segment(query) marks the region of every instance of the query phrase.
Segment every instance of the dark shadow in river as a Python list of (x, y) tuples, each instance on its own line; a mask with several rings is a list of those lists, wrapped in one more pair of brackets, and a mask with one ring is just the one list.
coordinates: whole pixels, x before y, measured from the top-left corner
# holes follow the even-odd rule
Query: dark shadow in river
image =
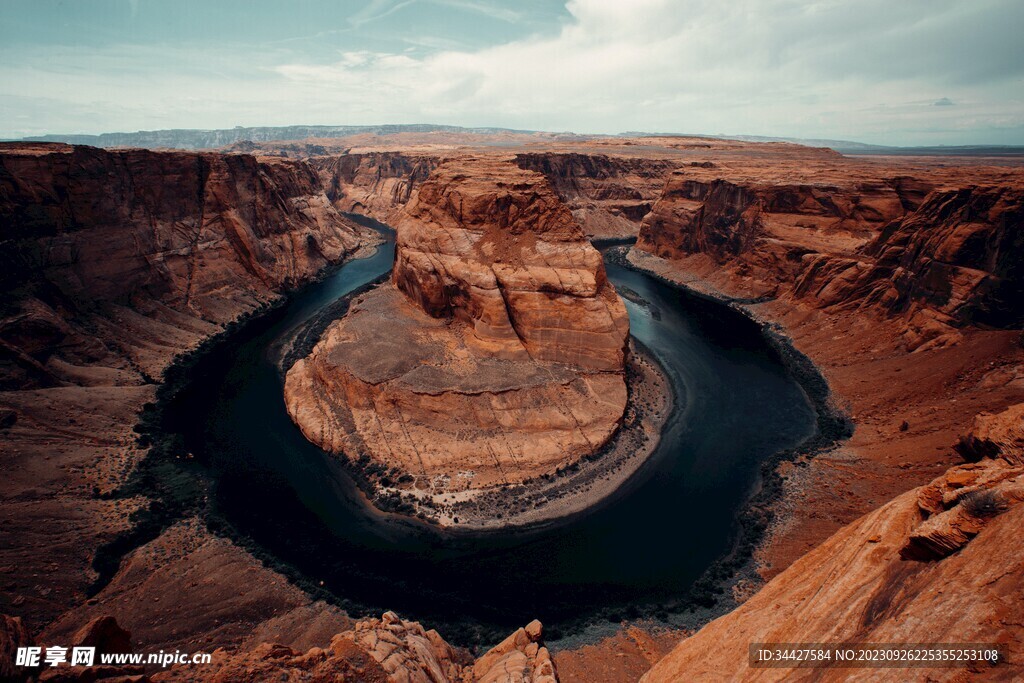
[(710, 564), (728, 552), (736, 535), (735, 515), (757, 481), (760, 463), (774, 452), (795, 446), (814, 430), (814, 414), (798, 384), (791, 378), (754, 323), (723, 306), (694, 299), (635, 271), (608, 264), (610, 280), (638, 295), (645, 303), (628, 302), (633, 334), (657, 355), (675, 386), (679, 404), (652, 459), (609, 500), (586, 513), (550, 526), (525, 532), (448, 534), (371, 511), (340, 464), (304, 439), (285, 412), (281, 380), (270, 357), (276, 340), (327, 304), (388, 270), (393, 259), (393, 242), (370, 258), (353, 262), (294, 298), (284, 311), (255, 326), (221, 357), (201, 364), (194, 379), (171, 407), (170, 418), (213, 480), (215, 513), (269, 554), (331, 592), (357, 613), (390, 609), (439, 629), (453, 642), (469, 642), (480, 629), (505, 633), (537, 617), (543, 621), (551, 635), (564, 634), (590, 618), (635, 616), (638, 607), (677, 602)]

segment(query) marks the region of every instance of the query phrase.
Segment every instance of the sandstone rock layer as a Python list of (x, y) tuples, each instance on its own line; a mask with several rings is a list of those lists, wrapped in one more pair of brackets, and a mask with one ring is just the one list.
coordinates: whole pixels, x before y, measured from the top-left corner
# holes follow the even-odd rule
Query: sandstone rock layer
[(143, 150), (106, 151), (92, 148), (37, 144), (0, 147), (0, 209), (5, 247), (0, 255), (0, 290), (8, 292), (0, 326), (0, 383), (11, 386), (129, 382), (135, 366), (156, 375), (174, 353), (178, 337), (197, 337), (275, 298), (353, 251), (360, 244), (356, 228), (332, 207), (312, 169), (302, 162), (238, 155), (151, 152)]
[[(1015, 540), (1024, 517), (1024, 470), (1019, 443), (1005, 443), (983, 461), (953, 468), (929, 484), (910, 491), (847, 526), (785, 570), (740, 607), (684, 640), (642, 679), (645, 683), (723, 676), (732, 680), (822, 680), (823, 672), (813, 669), (752, 669), (747, 663), (748, 645), (761, 642), (984, 643), (1000, 644), (1004, 660), (995, 667), (983, 663), (968, 667), (978, 680), (1018, 680), (1024, 672), (1020, 662), (1024, 647), (1016, 606), (1024, 586), (1024, 563)], [(866, 680), (907, 680), (907, 668), (836, 670), (827, 674), (837, 679), (855, 672)], [(931, 680), (960, 680), (965, 667), (920, 670)], [(997, 416), (1006, 428), (1019, 428), (1020, 405)], [(989, 505), (978, 504), (982, 498), (998, 501)]]
[(426, 312), (434, 316), (453, 316), (471, 325), (471, 340), (496, 356), (566, 363), (588, 370), (622, 371), (629, 322), (623, 305), (606, 278), (601, 256), (589, 243), (568, 209), (558, 200), (543, 176), (496, 161), (442, 165), (420, 189), (417, 197), (406, 209), (407, 216), (399, 225), (398, 251), (393, 282)]
[(1024, 319), (1024, 276), (1020, 266), (1024, 245), (1024, 193), (1017, 178), (1001, 183), (995, 174), (982, 183), (948, 185), (952, 179), (932, 174), (917, 179), (879, 173), (861, 178), (835, 178), (833, 182), (815, 182), (808, 172), (793, 171), (793, 180), (774, 181), (749, 170), (696, 167), (676, 170), (642, 225), (637, 248), (673, 262), (753, 296), (799, 298), (817, 308), (864, 309), (882, 317), (898, 316), (906, 321), (906, 343), (910, 350), (954, 343), (959, 338), (955, 329), (969, 324), (1005, 328), (1019, 327)]
[(542, 175), (492, 160), (466, 160), (440, 166), (420, 188), (398, 225), (398, 249), (392, 282), (357, 300), (346, 317), (331, 326), (309, 357), (295, 364), (288, 374), (285, 391), (288, 410), (308, 438), (330, 451), (369, 457), (438, 489), (455, 490), (521, 481), (550, 472), (600, 448), (614, 433), (627, 403), (623, 369), (629, 328), (625, 307), (606, 278), (602, 260)]

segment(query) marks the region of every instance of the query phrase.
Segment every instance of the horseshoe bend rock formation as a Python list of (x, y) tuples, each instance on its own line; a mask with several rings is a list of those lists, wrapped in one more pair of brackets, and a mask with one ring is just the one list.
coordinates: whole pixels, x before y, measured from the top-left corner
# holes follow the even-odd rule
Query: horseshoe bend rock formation
[(328, 450), (372, 457), (378, 464), (430, 481), (435, 488), (454, 490), (517, 482), (551, 472), (599, 449), (614, 434), (626, 405), (624, 367), (629, 324), (625, 308), (607, 279), (601, 258), (543, 176), (500, 160), (465, 159), (441, 165), (422, 185), (398, 225), (397, 257), (392, 281), (355, 300), (346, 316), (332, 325), (310, 355), (288, 371), (285, 393), (289, 412), (308, 438)]
[(420, 189), (417, 200), (407, 209), (408, 218), (399, 225), (399, 246), (394, 275), (395, 284), (425, 311), (435, 317), (454, 316), (472, 324), (470, 340), (498, 356), (521, 360), (528, 358), (572, 364), (584, 369), (620, 371), (623, 363), (628, 322), (623, 305), (607, 281), (600, 254), (585, 239), (580, 227), (551, 191), (543, 176), (499, 162), (482, 161), (444, 166)]

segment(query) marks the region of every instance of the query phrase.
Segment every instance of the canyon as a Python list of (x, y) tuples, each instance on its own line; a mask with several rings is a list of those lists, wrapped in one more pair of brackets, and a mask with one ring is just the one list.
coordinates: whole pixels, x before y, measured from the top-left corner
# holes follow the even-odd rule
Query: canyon
[(288, 371), (285, 393), (288, 410), (308, 438), (332, 453), (366, 454), (397, 478), (412, 477), (411, 487), (431, 489), (433, 495), (518, 483), (556, 471), (603, 447), (617, 429), (626, 407), (625, 361), (629, 325), (625, 307), (606, 278), (601, 257), (542, 175), (497, 161), (463, 160), (441, 164), (422, 184), (397, 223), (398, 241), (392, 281), (355, 300), (346, 316), (330, 328), (308, 357), (300, 360)]
[[(1018, 164), (990, 159), (858, 158), (796, 145), (679, 137), (523, 139), (361, 134), (309, 144), (253, 142), (245, 153), (106, 150), (38, 142), (0, 145), (0, 213), (3, 217), (0, 407), (5, 473), (0, 540), (1, 612), (8, 614), (0, 643), (67, 643), (94, 620), (113, 615), (140, 649), (219, 649), (216, 667), (129, 673), (159, 680), (252, 680), (345, 674), (375, 680), (548, 680), (678, 680), (683, 677), (817, 678), (820, 670), (750, 669), (746, 653), (750, 642), (999, 642), (1008, 661), (970, 672), (979, 680), (1019, 677), (1024, 644), (1019, 616), (1023, 556), (1013, 538), (1021, 518), (1024, 284), (1024, 173)], [(207, 528), (201, 502), (166, 524), (152, 524), (158, 502), (124, 486), (148, 455), (133, 428), (175, 358), (230, 328), (239, 317), (265, 314), (284, 294), (380, 241), (347, 213), (363, 213), (399, 230), (393, 279), (360, 296), (287, 376), (288, 410), (309, 438), (329, 451), (364, 450), (396, 473), (459, 478), (478, 487), (524, 481), (573, 462), (609, 440), (625, 410), (628, 318), (588, 238), (637, 238), (626, 258), (632, 266), (738, 310), (787, 338), (823, 371), (835, 404), (856, 426), (853, 437), (825, 451), (781, 461), (771, 473), (780, 493), (766, 508), (767, 532), (755, 553), (757, 577), (721, 598), (736, 609), (686, 634), (630, 623), (603, 641), (548, 652), (534, 623), (478, 657), (445, 643), (437, 633), (390, 613), (357, 621), (313, 590), (296, 585), (240, 544)], [(828, 674), (902, 680), (906, 670), (829, 670)], [(132, 539), (112, 570), (96, 565), (98, 549), (118, 547)], [(397, 437), (398, 409), (414, 416), (412, 432)], [(464, 429), (496, 459), (459, 445)], [(953, 680), (959, 669), (928, 669), (934, 680)]]

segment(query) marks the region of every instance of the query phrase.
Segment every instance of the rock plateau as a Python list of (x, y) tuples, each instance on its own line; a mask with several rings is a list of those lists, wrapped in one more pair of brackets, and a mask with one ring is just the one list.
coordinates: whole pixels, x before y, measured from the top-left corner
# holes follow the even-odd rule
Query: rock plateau
[(606, 278), (600, 254), (589, 244), (576, 220), (554, 194), (544, 176), (501, 161), (470, 159), (440, 165), (420, 187), (398, 221), (397, 257), (391, 282), (355, 300), (348, 314), (329, 329), (310, 355), (289, 369), (285, 390), (288, 409), (307, 437), (324, 448), (356, 459), (364, 454), (400, 477), (408, 475), (437, 492), (515, 483), (555, 471), (602, 447), (615, 431), (627, 404), (624, 367), (629, 325), (625, 307)]

